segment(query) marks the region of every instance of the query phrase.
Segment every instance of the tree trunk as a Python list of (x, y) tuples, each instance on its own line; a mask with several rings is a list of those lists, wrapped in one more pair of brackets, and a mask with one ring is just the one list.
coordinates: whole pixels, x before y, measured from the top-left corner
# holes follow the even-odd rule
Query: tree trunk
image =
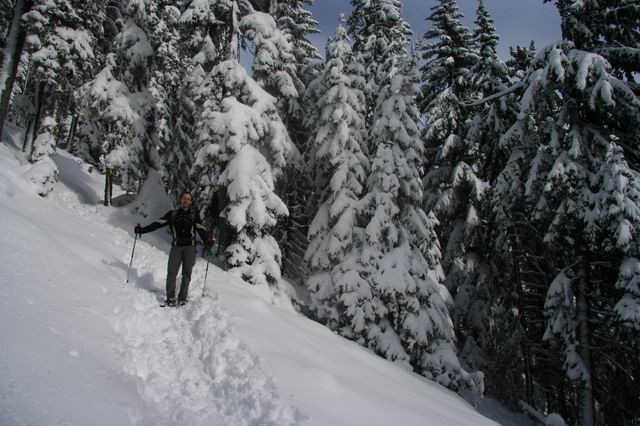
[(583, 426), (593, 426), (595, 423), (592, 371), (591, 336), (591, 332), (589, 324), (590, 312), (590, 307), (589, 298), (590, 294), (589, 259), (585, 242), (578, 238), (577, 241), (577, 252), (579, 264), (578, 281), (578, 286), (576, 294), (576, 328), (578, 344), (578, 352), (583, 361), (587, 376), (584, 380), (583, 388), (581, 390), (581, 408), (580, 415), (581, 419), (580, 424)]
[(113, 187), (112, 178), (112, 174), (111, 170), (107, 167), (105, 174), (105, 178), (104, 201), (104, 206), (110, 206), (112, 203), (112, 185)]
[(21, 55), (23, 50), (26, 36), (26, 30), (21, 21), (24, 14), (28, 12), (32, 6), (32, 0), (17, 0), (14, 9), (14, 14), (7, 39), (7, 44), (4, 51), (4, 55), (0, 59), (0, 137), (1, 137), (5, 121), (8, 114), (11, 95), (16, 78)]
[(66, 142), (66, 147), (65, 147), (69, 152), (74, 153), (73, 150), (73, 142), (75, 137), (76, 127), (77, 129), (78, 114), (74, 114), (72, 118), (72, 119), (69, 131)]
[(33, 145), (36, 136), (35, 136), (40, 126), (41, 117), (43, 108), (46, 98), (46, 93), (45, 93), (47, 85), (45, 81), (40, 81), (36, 86), (36, 91), (34, 97), (35, 112), (34, 117), (30, 121), (25, 134), (22, 151), (25, 152), (26, 157), (30, 159), (32, 153)]

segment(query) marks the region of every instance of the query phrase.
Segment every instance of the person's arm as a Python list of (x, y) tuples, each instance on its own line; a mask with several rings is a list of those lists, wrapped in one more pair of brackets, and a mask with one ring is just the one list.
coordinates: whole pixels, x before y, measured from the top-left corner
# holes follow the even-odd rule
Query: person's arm
[(139, 224), (135, 227), (135, 232), (140, 235), (155, 231), (155, 230), (159, 229), (168, 225), (171, 218), (171, 211), (169, 211), (157, 221), (150, 224), (144, 227)]

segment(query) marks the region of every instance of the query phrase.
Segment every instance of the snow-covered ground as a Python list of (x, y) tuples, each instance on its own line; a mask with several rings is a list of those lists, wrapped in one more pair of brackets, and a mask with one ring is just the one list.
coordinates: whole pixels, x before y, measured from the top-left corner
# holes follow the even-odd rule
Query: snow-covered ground
[[(201, 299), (206, 262), (200, 258), (194, 269), (189, 305), (178, 309), (158, 307), (163, 297), (168, 244), (166, 232), (158, 231), (137, 242), (130, 284), (124, 284), (133, 243), (132, 228), (136, 222), (148, 223), (170, 208), (153, 179), (130, 206), (104, 208), (100, 203), (104, 179), (101, 175), (62, 151), (55, 158), (61, 174), (59, 186), (44, 200), (24, 176), (28, 168), (18, 151), (0, 143), (0, 357), (0, 425), (98, 424), (255, 425), (484, 425), (495, 424), (455, 394), (373, 354), (297, 313), (284, 294), (275, 298), (267, 289), (250, 286), (210, 265), (205, 296)], [(488, 411), (503, 424), (514, 424), (511, 416), (492, 406)]]

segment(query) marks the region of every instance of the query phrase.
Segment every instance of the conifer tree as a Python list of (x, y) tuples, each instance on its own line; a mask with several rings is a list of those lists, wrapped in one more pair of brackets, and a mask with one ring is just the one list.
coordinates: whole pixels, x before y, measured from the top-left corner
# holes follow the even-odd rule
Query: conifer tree
[(573, 42), (578, 49), (595, 52), (606, 58), (612, 67), (612, 72), (621, 78), (634, 82), (636, 78), (632, 75), (640, 70), (640, 53), (637, 47), (640, 43), (640, 8), (635, 0), (554, 0), (560, 13), (563, 38)]
[(33, 0), (12, 0), (3, 2), (0, 12), (0, 48), (2, 53), (0, 55), (0, 136), (9, 112), (9, 106), (18, 71), (18, 67), (24, 50), (27, 32), (28, 22), (25, 18), (33, 5)]
[[(349, 23), (350, 27), (350, 32), (354, 37), (354, 52), (361, 57), (365, 73), (365, 90), (367, 127), (371, 127), (373, 123), (373, 112), (376, 107), (377, 97), (385, 82), (386, 74), (380, 70), (391, 56), (402, 55), (408, 44), (412, 34), (411, 28), (401, 16), (401, 2), (397, 0), (358, 0), (353, 3), (354, 9)], [(375, 147), (369, 145), (368, 149), (375, 153)]]
[(523, 80), (529, 67), (535, 56), (536, 50), (535, 42), (532, 40), (528, 47), (514, 46), (516, 47), (510, 47), (510, 58), (505, 63), (508, 69), (509, 75), (510, 78), (515, 81), (519, 81)]
[(221, 51), (221, 57), (228, 59), (216, 65), (208, 75), (201, 97), (205, 100), (202, 111), (195, 125), (195, 133), (197, 137), (195, 162), (192, 168), (192, 179), (197, 183), (205, 216), (217, 215), (216, 202), (223, 198), (221, 217), (231, 232), (224, 237), (226, 263), (230, 270), (251, 284), (277, 286), (281, 273), (281, 251), (272, 233), (279, 217), (285, 217), (288, 213), (286, 206), (275, 192), (276, 182), (289, 160), (300, 155), (291, 141), (279, 112), (278, 100), (263, 89), (238, 63), (237, 43), (244, 29), (254, 39), (258, 36), (268, 39), (275, 27), (272, 18), (236, 1), (227, 1), (216, 16), (223, 20), (230, 46)]
[(280, 276), (281, 253), (277, 243), (270, 233), (278, 218), (287, 215), (287, 209), (275, 192), (275, 180), (281, 172), (294, 148), (278, 115), (275, 99), (261, 89), (236, 61), (228, 60), (215, 67), (209, 75), (209, 82), (216, 97), (205, 102), (200, 121), (198, 148), (193, 169), (201, 198), (208, 207), (216, 199), (218, 191), (223, 191), (227, 199), (226, 207), (220, 215), (234, 230), (233, 240), (226, 250), (226, 261), (231, 271), (250, 283), (258, 285), (270, 284), (276, 286)]
[(442, 273), (437, 251), (438, 241), (435, 231), (437, 220), (422, 210), (423, 193), (419, 170), (422, 166), (423, 148), (418, 127), (419, 113), (417, 106), (417, 74), (414, 62), (406, 54), (391, 56), (384, 65), (387, 81), (380, 93), (375, 111), (374, 126), (371, 130), (372, 145), (377, 147), (369, 175), (365, 202), (368, 221), (365, 231), (366, 239), (364, 263), (368, 270), (375, 301), (373, 305), (376, 323), (369, 325), (368, 345), (386, 358), (411, 365), (417, 372), (455, 390), (470, 390), (476, 397), (483, 392), (483, 373), (468, 373), (460, 366), (454, 346), (455, 336), (447, 305), (449, 298), (447, 290), (440, 284)]
[(314, 18), (311, 12), (303, 7), (306, 5), (313, 5), (314, 0), (286, 0), (275, 2), (275, 9), (271, 13), (276, 21), (278, 27), (287, 37), (292, 46), (292, 52), (295, 58), (295, 62), (297, 69), (297, 77), (304, 83), (304, 78), (305, 70), (311, 61), (316, 60), (321, 58), (319, 51), (311, 42), (307, 36), (319, 33), (319, 24)]
[(31, 160), (35, 165), (26, 173), (29, 177), (38, 187), (38, 192), (41, 196), (45, 196), (52, 191), (58, 179), (59, 170), (51, 157), (55, 152), (56, 146), (55, 130), (56, 128), (56, 122), (52, 117), (48, 116), (44, 118), (38, 135), (35, 140)]
[(312, 273), (308, 281), (312, 302), (311, 308), (330, 328), (351, 339), (362, 342), (366, 339), (366, 323), (373, 320), (371, 302), (372, 292), (361, 263), (364, 231), (358, 212), (368, 168), (368, 161), (362, 150), (365, 133), (363, 110), (364, 94), (354, 86), (349, 74), (353, 58), (345, 30), (341, 24), (335, 34), (328, 42), (326, 50), (326, 61), (322, 75), (324, 89), (318, 101), (316, 114), (318, 119), (314, 132), (313, 144), (310, 150), (310, 163), (313, 168), (315, 177), (315, 190), (319, 199), (317, 212), (311, 224), (309, 234), (310, 243), (305, 256), (310, 265)]
[[(106, 66), (99, 72), (93, 80), (83, 86), (81, 90), (82, 105), (81, 113), (83, 124), (81, 132), (91, 152), (98, 157), (100, 167), (106, 174), (104, 203), (109, 206), (111, 199), (111, 186), (115, 177), (119, 177), (125, 190), (135, 193), (146, 175), (149, 163), (146, 159), (148, 151), (153, 149), (149, 129), (154, 103), (153, 98), (147, 86), (151, 75), (152, 59), (154, 51), (145, 32), (137, 25), (134, 18), (128, 18), (116, 39), (114, 46), (114, 53), (108, 55)], [(132, 9), (132, 16), (136, 16), (136, 9)]]
[[(100, 20), (103, 15), (97, 5), (90, 4), (80, 1), (68, 1), (58, 0), (50, 1), (36, 0), (25, 18), (30, 22), (28, 44), (31, 56), (32, 103), (35, 109), (34, 115), (25, 132), (24, 150), (30, 158), (35, 136), (38, 132), (42, 118), (46, 115), (57, 117), (58, 125), (67, 117), (66, 109), (70, 106), (74, 107), (73, 91), (88, 79), (96, 62), (93, 37), (97, 35)], [(94, 21), (89, 21), (89, 16)]]
[[(634, 126), (639, 116), (637, 99), (626, 83), (612, 75), (612, 68), (602, 56), (572, 48), (573, 44), (564, 42), (550, 45), (537, 56), (527, 76), (527, 88), (521, 101), (519, 119), (510, 132), (511, 137), (533, 154), (531, 161), (521, 156), (519, 161), (510, 162), (507, 167), (518, 167), (524, 191), (525, 211), (541, 234), (538, 238), (557, 254), (548, 260), (556, 268), (556, 277), (549, 283), (544, 306), (548, 325), (543, 339), (560, 343), (564, 353), (563, 367), (570, 382), (575, 385), (576, 415), (579, 424), (620, 423), (620, 413), (634, 410), (619, 392), (629, 392), (634, 388), (633, 381), (624, 380), (614, 389), (603, 379), (614, 374), (615, 364), (633, 371), (636, 367), (630, 360), (629, 348), (618, 338), (629, 330), (620, 331), (615, 321), (626, 309), (616, 310), (615, 273), (621, 267), (617, 288), (633, 288), (633, 259), (637, 257), (638, 244), (636, 240), (640, 198), (638, 174), (627, 163), (621, 146), (625, 141), (616, 136), (621, 126)], [(598, 402), (604, 394), (615, 395), (617, 409), (610, 409)], [(608, 360), (596, 364), (595, 359)], [(509, 171), (509, 179), (516, 175)]]
[(427, 161), (423, 183), (425, 191), (424, 209), (438, 219), (438, 236), (443, 245), (443, 265), (446, 276), (445, 285), (455, 299), (454, 318), (463, 338), (464, 346), (462, 352), (472, 368), (481, 368), (486, 357), (488, 296), (486, 288), (490, 279), (489, 269), (481, 248), (481, 207), (488, 188), (486, 180), (480, 174), (482, 149), (492, 149), (483, 145), (490, 137), (480, 120), (488, 119), (493, 110), (484, 111), (485, 117), (479, 117), (469, 133), (468, 124), (472, 110), (461, 105), (462, 101), (475, 90), (479, 92), (494, 89), (488, 85), (500, 85), (499, 77), (492, 77), (485, 72), (497, 66), (495, 55), (495, 35), (485, 8), (480, 6), (478, 21), (480, 26), (476, 35), (477, 42), (484, 50), (482, 60), (468, 47), (474, 45), (471, 31), (460, 23), (461, 14), (455, 1), (443, 0), (432, 9), (430, 18), (434, 26), (425, 34), (425, 43), (422, 48), (424, 63), (422, 70), (423, 85), (422, 104), (426, 119), (424, 134)]
[(472, 33), (460, 20), (463, 16), (455, 0), (440, 0), (438, 4), (431, 8), (431, 13), (427, 20), (431, 21), (432, 26), (424, 35), (420, 50), (422, 54), (423, 64), (421, 69), (423, 86), (420, 107), (423, 114), (427, 112), (432, 101), (448, 88), (452, 89), (454, 95), (460, 98), (464, 96), (469, 89), (469, 76), (470, 70), (479, 60), (478, 56), (473, 49), (474, 45)]
[[(500, 138), (516, 120), (516, 101), (511, 93), (499, 97), (492, 101), (483, 102), (475, 108), (470, 109), (473, 113), (467, 136), (469, 144), (478, 146), (480, 155), (480, 175), (490, 183), (494, 182), (506, 162), (505, 153), (499, 145)], [(472, 91), (479, 98), (483, 98), (509, 91), (511, 83), (507, 66), (497, 56), (497, 46), (500, 38), (496, 31), (493, 20), (483, 1), (481, 0), (477, 11), (476, 26), (474, 33), (474, 41), (478, 50), (479, 60), (471, 70), (470, 77)]]

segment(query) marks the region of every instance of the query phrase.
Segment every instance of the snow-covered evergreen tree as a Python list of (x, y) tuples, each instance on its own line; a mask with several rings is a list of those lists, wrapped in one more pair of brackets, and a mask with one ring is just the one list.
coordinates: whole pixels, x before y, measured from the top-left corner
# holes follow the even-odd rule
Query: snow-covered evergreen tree
[[(472, 108), (473, 114), (467, 136), (470, 145), (475, 145), (479, 147), (480, 157), (480, 173), (484, 179), (493, 183), (506, 162), (505, 154), (499, 146), (499, 139), (516, 120), (515, 98), (511, 93), (499, 97), (492, 101), (483, 102), (475, 108)], [(480, 0), (475, 23), (474, 40), (478, 50), (479, 62), (471, 69), (470, 76), (472, 90), (478, 98), (484, 98), (507, 91), (511, 83), (508, 70), (504, 62), (499, 59), (497, 53), (497, 46), (500, 38), (496, 31), (493, 20), (483, 1)]]
[(199, 196), (207, 206), (216, 199), (220, 190), (226, 195), (227, 204), (221, 216), (235, 231), (232, 242), (226, 249), (226, 259), (231, 271), (252, 284), (267, 284), (276, 285), (280, 275), (281, 254), (277, 243), (270, 233), (278, 218), (287, 215), (287, 209), (275, 192), (275, 181), (295, 149), (278, 114), (275, 98), (264, 91), (235, 60), (228, 60), (214, 67), (207, 80), (215, 96), (205, 102), (200, 121), (198, 147), (193, 173), (199, 187)]
[(358, 53), (362, 52), (369, 34), (370, 28), (369, 28), (371, 16), (371, 0), (351, 0), (352, 12), (348, 19), (348, 32), (353, 41), (353, 50)]
[[(505, 64), (498, 58), (496, 50), (499, 40), (490, 13), (480, 0), (475, 23), (474, 42), (478, 51), (479, 61), (471, 68), (469, 75), (471, 90), (480, 101), (457, 114), (471, 113), (465, 143), (472, 148), (463, 160), (477, 172), (477, 177), (492, 185), (506, 164), (508, 152), (499, 142), (501, 137), (516, 119), (515, 99), (512, 93), (490, 98), (507, 91), (511, 84)], [(458, 285), (450, 283), (452, 291), (456, 291), (454, 316), (457, 332), (462, 346), (461, 357), (468, 368), (485, 370), (491, 367), (492, 338), (489, 326), (493, 303), (500, 291), (490, 266), (493, 262), (494, 271), (502, 271), (498, 264), (504, 260), (503, 256), (494, 257), (485, 255), (495, 249), (492, 243), (495, 236), (493, 222), (487, 226), (470, 231), (465, 229), (465, 236), (455, 244), (463, 247), (458, 253), (467, 252), (456, 261), (468, 265), (460, 276), (465, 278)], [(491, 218), (491, 197), (473, 198), (472, 206), (479, 209), (477, 213), (478, 217)], [(438, 114), (433, 118), (430, 113), (430, 122), (437, 126), (438, 120), (446, 121), (445, 114)], [(452, 236), (448, 247), (452, 247)], [(449, 235), (455, 236), (455, 231)]]
[(438, 222), (433, 215), (425, 213), (422, 208), (423, 194), (420, 171), (422, 167), (423, 149), (418, 126), (419, 114), (417, 106), (417, 74), (414, 62), (405, 54), (389, 58), (384, 65), (388, 82), (381, 90), (374, 116), (374, 126), (371, 130), (372, 145), (377, 147), (368, 181), (368, 193), (364, 200), (367, 206), (366, 245), (364, 263), (368, 268), (376, 302), (373, 306), (377, 321), (368, 331), (369, 345), (388, 359), (407, 363), (420, 373), (456, 390), (468, 389), (476, 396), (483, 393), (483, 373), (468, 373), (459, 365), (454, 344), (455, 338), (447, 304), (449, 297), (447, 290), (440, 283), (442, 273), (435, 229)]
[(149, 163), (146, 159), (147, 151), (153, 147), (150, 136), (149, 127), (154, 101), (147, 85), (150, 80), (153, 49), (146, 34), (135, 22), (134, 18), (129, 18), (125, 23), (115, 42), (115, 52), (109, 55), (106, 66), (96, 76), (93, 80), (81, 88), (82, 105), (81, 112), (83, 125), (81, 131), (89, 152), (98, 157), (100, 166), (107, 175), (104, 204), (109, 206), (112, 181), (114, 177), (119, 177), (125, 190), (135, 192), (146, 174)]
[(240, 29), (248, 40), (253, 43), (254, 57), (252, 68), (254, 78), (264, 89), (278, 100), (281, 114), (295, 116), (301, 114), (299, 102), (299, 93), (303, 91), (303, 86), (297, 75), (296, 59), (293, 53), (293, 47), (284, 33), (279, 30), (272, 16), (261, 12), (253, 12), (243, 17), (240, 22)]
[(534, 42), (532, 39), (528, 47), (514, 46), (516, 47), (510, 47), (510, 58), (505, 63), (508, 69), (509, 77), (514, 81), (519, 81), (523, 80), (535, 56), (537, 50)]
[(305, 256), (310, 265), (312, 273), (308, 281), (312, 303), (311, 308), (330, 328), (349, 338), (363, 343), (366, 339), (367, 323), (374, 321), (372, 304), (372, 291), (361, 262), (364, 239), (364, 230), (359, 213), (359, 201), (363, 194), (365, 181), (368, 170), (368, 161), (362, 149), (365, 139), (365, 126), (363, 112), (364, 94), (354, 86), (349, 74), (353, 59), (345, 28), (340, 24), (335, 34), (328, 42), (326, 50), (326, 61), (322, 76), (324, 92), (320, 96), (317, 107), (318, 120), (310, 155), (310, 161), (315, 177), (315, 191), (318, 198), (318, 208), (309, 230), (310, 243)]
[(422, 99), (426, 122), (424, 134), (427, 161), (423, 183), (425, 192), (424, 203), (425, 211), (435, 215), (439, 223), (438, 234), (443, 246), (443, 265), (446, 276), (445, 284), (455, 299), (453, 316), (463, 338), (463, 354), (473, 368), (482, 367), (487, 345), (487, 324), (489, 269), (481, 247), (481, 207), (489, 185), (479, 173), (482, 167), (482, 151), (492, 147), (481, 145), (494, 142), (487, 133), (491, 126), (483, 127), (495, 110), (480, 110), (474, 126), (468, 131), (472, 110), (461, 105), (464, 99), (472, 94), (472, 89), (481, 94), (501, 84), (499, 76), (495, 76), (499, 64), (495, 54), (495, 34), (484, 6), (479, 9), (477, 42), (484, 50), (482, 63), (470, 48), (474, 43), (470, 30), (460, 23), (461, 14), (455, 1), (443, 0), (433, 8), (429, 18), (434, 24), (425, 35), (426, 42), (422, 48), (424, 63), (422, 68), (423, 86)]
[(165, 164), (166, 182), (170, 193), (178, 194), (183, 190), (196, 187), (196, 183), (192, 181), (190, 172), (193, 165), (196, 135), (196, 123), (201, 109), (208, 94), (206, 90), (206, 77), (216, 63), (221, 62), (223, 47), (218, 35), (223, 23), (215, 16), (220, 4), (220, 0), (192, 0), (186, 3), (177, 23), (178, 33), (178, 54), (181, 62), (175, 97), (175, 122), (173, 136), (169, 148), (162, 157)]
[(620, 77), (635, 83), (634, 73), (640, 71), (640, 53), (637, 48), (640, 43), (640, 8), (635, 0), (555, 0), (561, 16), (563, 36), (565, 40), (572, 41), (578, 49), (595, 52), (606, 58), (613, 68), (612, 71)]
[(447, 89), (451, 88), (455, 96), (462, 97), (469, 88), (470, 81), (468, 77), (471, 69), (478, 61), (478, 57), (474, 50), (474, 42), (472, 32), (460, 21), (463, 16), (455, 0), (439, 0), (439, 3), (431, 8), (431, 13), (427, 20), (431, 21), (432, 27), (423, 35), (423, 41), (420, 46), (423, 62), (421, 69), (422, 73), (422, 92), (420, 108), (424, 115), (427, 111), (432, 101)]
[(0, 111), (0, 134), (2, 134), (2, 130), (9, 113), (9, 104), (11, 100), (18, 70), (18, 66), (23, 52), (25, 43), (27, 28), (26, 22), (22, 19), (30, 9), (32, 5), (31, 1), (27, 0), (3, 0), (0, 9)]
[[(171, 0), (147, 2), (144, 13), (137, 11), (138, 20), (148, 37), (154, 53), (152, 68), (149, 76), (148, 89), (153, 99), (153, 107), (149, 121), (149, 129), (152, 146), (147, 147), (147, 153), (149, 165), (159, 171), (168, 187), (170, 182), (184, 179), (186, 171), (182, 166), (176, 153), (180, 151), (176, 130), (176, 119), (178, 115), (178, 93), (182, 85), (185, 74), (185, 61), (181, 59), (180, 45), (180, 20), (181, 13)], [(177, 177), (178, 173), (183, 176)]]
[[(275, 192), (275, 182), (290, 159), (298, 156), (279, 113), (278, 100), (265, 91), (238, 63), (237, 44), (243, 29), (254, 42), (260, 37), (264, 49), (275, 46), (271, 37), (286, 43), (271, 17), (263, 13), (254, 11), (249, 5), (230, 0), (222, 2), (215, 10), (225, 29), (225, 45), (219, 52), (220, 58), (229, 58), (214, 67), (207, 77), (205, 85), (200, 91), (201, 99), (205, 100), (201, 113), (195, 124), (197, 150), (191, 178), (198, 184), (200, 200), (207, 216), (217, 213), (214, 204), (220, 207), (218, 200), (223, 200), (221, 217), (232, 234), (223, 236), (227, 265), (232, 271), (251, 283), (276, 285), (281, 273), (281, 251), (271, 233), (279, 218), (287, 215), (287, 208)], [(268, 60), (278, 52), (269, 51), (259, 58)], [(276, 78), (285, 78), (279, 81), (288, 81), (281, 72)], [(291, 87), (275, 85), (276, 89), (287, 89)]]
[[(354, 38), (354, 52), (362, 58), (362, 62), (365, 72), (365, 83), (366, 113), (367, 127), (371, 127), (373, 123), (373, 112), (376, 107), (377, 98), (379, 93), (386, 81), (385, 71), (379, 71), (391, 56), (404, 54), (412, 34), (411, 28), (401, 15), (401, 2), (397, 0), (359, 0), (353, 2), (354, 9), (349, 22), (350, 32)], [(375, 152), (375, 147), (369, 146), (370, 152)]]
[[(611, 74), (612, 69), (604, 58), (596, 54), (575, 49), (570, 42), (551, 44), (538, 54), (527, 76), (527, 88), (520, 104), (519, 122), (515, 124), (511, 132), (521, 144), (534, 144), (528, 149), (536, 156), (525, 164), (521, 173), (528, 213), (540, 231), (545, 244), (559, 252), (557, 259), (565, 263), (549, 286), (545, 308), (548, 324), (544, 339), (559, 341), (565, 353), (564, 368), (570, 381), (576, 384), (578, 416), (580, 424), (593, 424), (600, 420), (609, 423), (619, 415), (618, 410), (609, 410), (598, 403), (598, 396), (606, 385), (601, 380), (603, 376), (609, 376), (616, 367), (610, 363), (615, 359), (627, 358), (625, 344), (618, 339), (612, 322), (621, 312), (614, 309), (616, 301), (611, 290), (616, 284), (615, 271), (622, 265), (618, 287), (625, 288), (633, 282), (632, 260), (621, 263), (624, 257), (635, 258), (638, 254), (637, 229), (640, 210), (640, 176), (627, 164), (621, 145), (627, 142), (617, 136), (623, 126), (634, 125), (638, 119), (639, 102), (626, 83)], [(594, 364), (593, 359), (603, 357), (611, 361)], [(545, 123), (539, 129), (530, 122)], [(606, 395), (616, 391), (612, 388), (606, 387)], [(619, 407), (629, 411), (621, 399)]]
[[(309, 64), (320, 57), (318, 51), (308, 40), (308, 35), (319, 31), (318, 24), (303, 6), (312, 2), (300, 0), (271, 1), (270, 13), (273, 18), (263, 13), (253, 13), (242, 19), (241, 28), (253, 45), (254, 56), (253, 75), (262, 86), (277, 99), (281, 116), (292, 140), (300, 152), (304, 152), (309, 144), (310, 132), (304, 125), (303, 97), (305, 90), (304, 80)], [(283, 271), (290, 279), (302, 283), (307, 276), (306, 265), (303, 258), (307, 243), (306, 235), (310, 219), (308, 209), (309, 189), (311, 182), (306, 164), (299, 159), (295, 161), (289, 161), (282, 178), (278, 182), (277, 193), (289, 208), (289, 216), (281, 221), (274, 233), (283, 252)]]
[(295, 58), (295, 62), (297, 69), (297, 78), (304, 82), (304, 77), (305, 69), (312, 60), (320, 59), (320, 54), (317, 48), (313, 45), (309, 39), (309, 35), (320, 33), (319, 24), (314, 18), (311, 12), (305, 9), (304, 5), (312, 5), (315, 0), (281, 0), (274, 3), (272, 7), (275, 9), (271, 13), (276, 21), (278, 27), (287, 37), (292, 46), (292, 52)]
[(43, 120), (39, 133), (35, 140), (31, 160), (34, 164), (27, 173), (31, 181), (35, 183), (38, 187), (38, 192), (41, 196), (45, 196), (52, 191), (58, 179), (59, 170), (51, 157), (55, 152), (56, 144), (55, 131), (57, 122), (51, 117), (47, 115)]
[(34, 1), (32, 9), (24, 17), (30, 22), (27, 43), (31, 53), (32, 104), (35, 108), (34, 116), (27, 129), (25, 137), (25, 152), (30, 156), (35, 136), (39, 131), (40, 121), (45, 114), (56, 118), (60, 125), (67, 117), (69, 108), (75, 108), (73, 91), (88, 79), (96, 60), (93, 37), (99, 34), (99, 24), (102, 17), (101, 9), (96, 4), (87, 4), (82, 1), (55, 0), (51, 1)]

